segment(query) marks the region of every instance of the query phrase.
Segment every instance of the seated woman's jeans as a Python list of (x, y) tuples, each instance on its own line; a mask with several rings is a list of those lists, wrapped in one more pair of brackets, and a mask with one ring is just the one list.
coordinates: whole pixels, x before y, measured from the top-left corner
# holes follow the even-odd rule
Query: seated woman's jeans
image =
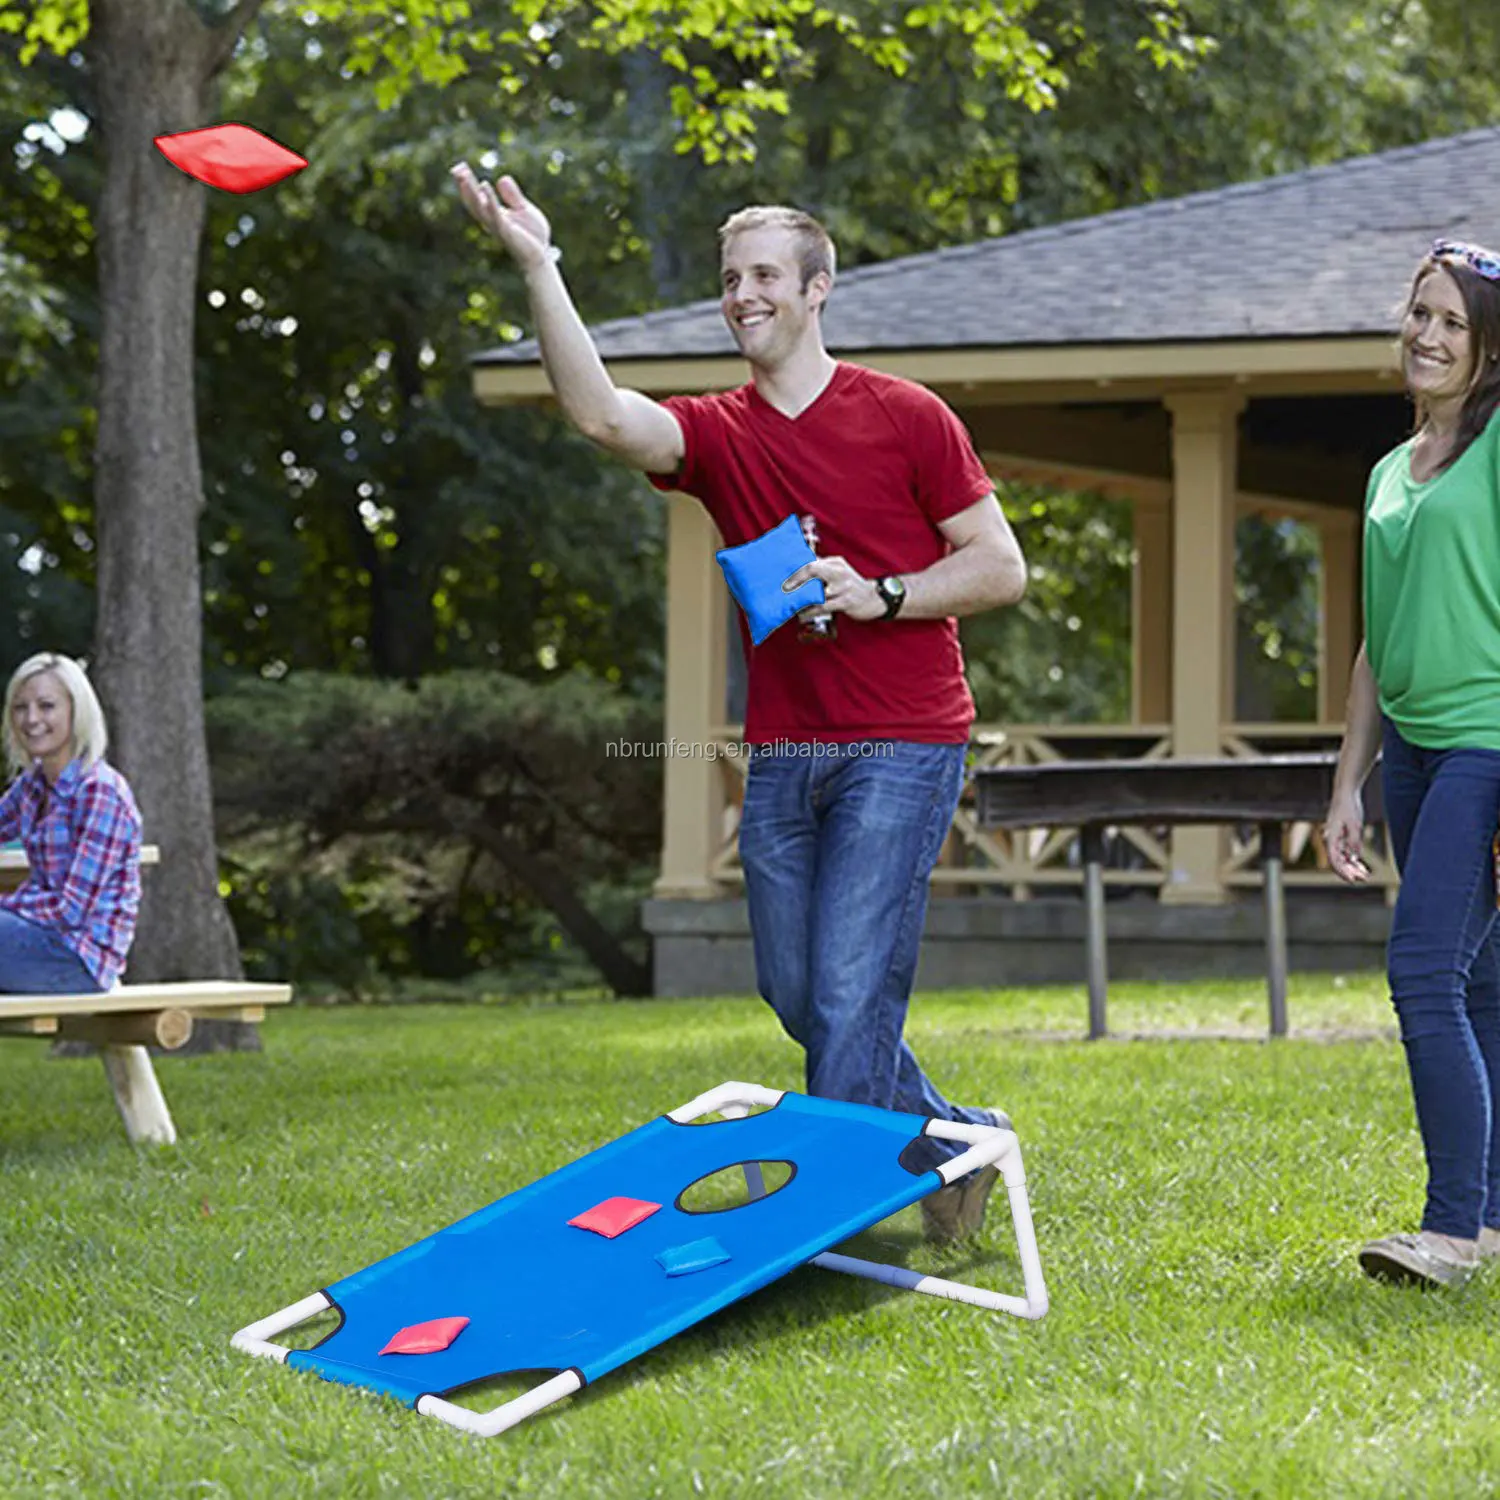
[[(988, 1112), (951, 1105), (926, 1077), (902, 1035), (925, 922), (929, 876), (948, 831), (963, 781), (965, 745), (867, 741), (801, 746), (808, 754), (755, 751), (750, 764), (739, 838), (759, 988), (790, 1036), (805, 1048), (807, 1091), (811, 1095), (972, 1124), (992, 1124)], [(907, 1163), (924, 1170), (967, 1148), (926, 1137)]]
[(53, 930), (0, 907), (0, 994), (61, 994), (97, 992), (100, 986), (81, 960)]
[(1500, 1228), (1500, 1155), (1495, 1104), (1500, 1081), (1500, 925), (1496, 921), (1496, 882), (1492, 845), (1500, 815), (1500, 752), (1481, 749), (1428, 750), (1409, 744), (1388, 720), (1383, 727), (1383, 785), (1392, 850), (1403, 877), (1388, 944), (1388, 977), (1407, 1059), (1429, 1174), (1423, 1229), (1473, 1239), (1483, 1224)]

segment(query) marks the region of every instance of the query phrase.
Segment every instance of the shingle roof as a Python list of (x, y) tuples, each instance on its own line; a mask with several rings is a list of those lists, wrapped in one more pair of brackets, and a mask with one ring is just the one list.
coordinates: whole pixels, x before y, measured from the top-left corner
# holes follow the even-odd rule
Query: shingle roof
[[(1368, 335), (1392, 332), (1396, 307), (1417, 259), (1436, 235), (1450, 234), (1494, 245), (1500, 242), (1500, 128), (1487, 128), (1406, 148), (854, 269), (840, 274), (826, 313), (825, 342), (835, 352), (929, 348), (988, 348)], [(606, 359), (718, 356), (735, 352), (714, 299), (597, 325), (591, 330)], [(475, 363), (535, 363), (536, 343), (530, 341), (481, 354)]]

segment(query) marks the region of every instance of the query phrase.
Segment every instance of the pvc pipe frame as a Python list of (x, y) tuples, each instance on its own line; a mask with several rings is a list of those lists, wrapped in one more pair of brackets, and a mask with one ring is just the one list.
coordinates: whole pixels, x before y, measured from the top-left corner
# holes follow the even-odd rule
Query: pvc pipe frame
[[(1035, 1320), (1045, 1315), (1048, 1305), (1027, 1195), (1018, 1139), (1013, 1130), (932, 1121), (927, 1134), (970, 1143), (969, 1149), (937, 1169), (946, 1185), (979, 1167), (996, 1164), (1005, 1180), (1022, 1264), (1025, 1297), (1016, 1297), (827, 1251), (813, 1258), (812, 1264), (900, 1288)], [(478, 1413), (434, 1395), (422, 1395), (415, 1410), (476, 1436), (493, 1437), (582, 1388), (583, 1380), (576, 1370), (566, 1370), (488, 1412)], [(291, 1350), (269, 1340), (333, 1306), (326, 1294), (318, 1292), (234, 1333), (230, 1344), (243, 1352), (284, 1362)], [(743, 1117), (758, 1105), (773, 1107), (784, 1093), (757, 1085), (731, 1082), (715, 1087), (668, 1115), (679, 1124), (716, 1112), (732, 1119)], [(764, 1185), (749, 1177), (751, 1165), (759, 1178), (758, 1164), (746, 1165), (752, 1196), (763, 1195)]]
[[(1025, 1296), (1018, 1297), (831, 1252), (814, 1256), (812, 1264), (904, 1289), (1039, 1321), (1050, 1307), (1034, 1232), (1018, 1137), (1012, 1129), (933, 1120), (926, 1129), (929, 1136), (968, 1143), (970, 1149), (948, 1160), (936, 1170), (946, 1186), (981, 1167), (996, 1164), (1006, 1185), (1022, 1269)], [(757, 1085), (732, 1082), (717, 1086), (669, 1115), (680, 1124), (716, 1111), (731, 1119), (745, 1116), (756, 1105), (774, 1106), (783, 1094)], [(746, 1163), (743, 1167), (751, 1199), (765, 1195), (759, 1163)]]

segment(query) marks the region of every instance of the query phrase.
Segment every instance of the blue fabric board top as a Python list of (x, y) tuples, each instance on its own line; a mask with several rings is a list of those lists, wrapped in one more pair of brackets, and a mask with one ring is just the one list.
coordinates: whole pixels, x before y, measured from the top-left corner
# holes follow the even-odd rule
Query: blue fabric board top
[[(924, 1117), (786, 1094), (776, 1107), (746, 1118), (680, 1125), (663, 1116), (325, 1290), (343, 1315), (340, 1327), (314, 1349), (289, 1353), (286, 1363), (336, 1381), (366, 1386), (409, 1402), (509, 1372), (575, 1369), (589, 1382), (921, 1198), (942, 1183), (934, 1171), (913, 1175), (898, 1163), (903, 1148), (927, 1123)], [(789, 1161), (796, 1167), (789, 1183), (764, 1198), (723, 1211), (690, 1213), (676, 1207), (677, 1196), (700, 1178), (745, 1161)], [(661, 1203), (661, 1210), (612, 1240), (567, 1224), (568, 1219), (615, 1195)], [(400, 1328), (432, 1319), (461, 1316), (471, 1321), (447, 1351), (417, 1356), (378, 1352)], [(692, 1275), (667, 1276), (656, 1255), (712, 1234), (730, 1258)]]

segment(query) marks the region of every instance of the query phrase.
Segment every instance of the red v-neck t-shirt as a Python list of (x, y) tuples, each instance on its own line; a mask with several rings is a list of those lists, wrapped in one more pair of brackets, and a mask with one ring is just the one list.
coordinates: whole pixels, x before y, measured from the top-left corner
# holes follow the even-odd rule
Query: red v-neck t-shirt
[[(864, 578), (922, 571), (950, 552), (938, 525), (986, 497), (994, 488), (962, 423), (939, 397), (916, 383), (841, 362), (827, 386), (810, 407), (791, 419), (766, 402), (752, 384), (727, 392), (665, 400), (682, 428), (686, 452), (678, 474), (648, 476), (659, 489), (684, 491), (702, 501), (729, 547), (751, 541), (795, 513), (816, 519), (820, 556), (842, 556)], [(773, 632), (757, 649), (741, 616), (749, 671), (745, 739), (753, 744), (894, 739), (928, 743), (965, 743), (974, 715), (955, 619), (858, 622), (839, 614), (836, 641), (817, 644), (800, 642), (794, 621)]]

